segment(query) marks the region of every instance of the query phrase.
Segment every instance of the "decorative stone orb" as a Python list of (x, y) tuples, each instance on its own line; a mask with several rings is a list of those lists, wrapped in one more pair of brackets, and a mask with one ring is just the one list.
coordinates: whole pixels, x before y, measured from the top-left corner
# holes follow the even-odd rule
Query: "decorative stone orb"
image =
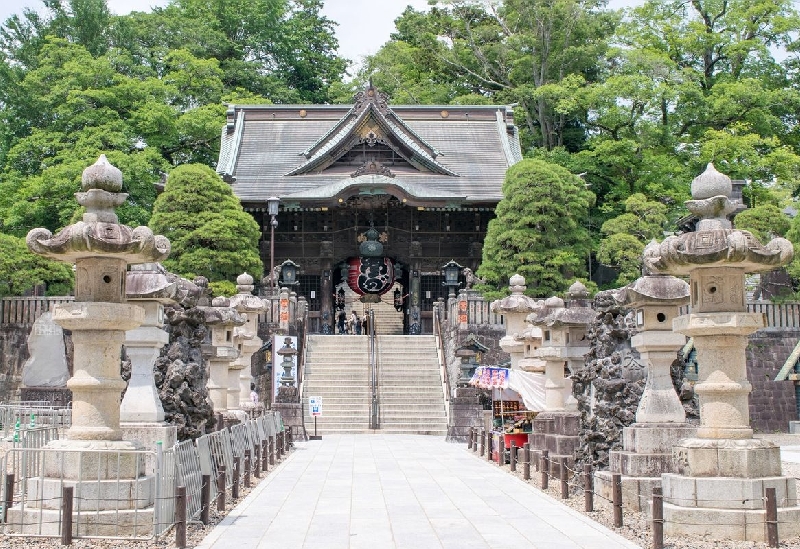
[(120, 170), (109, 163), (104, 153), (94, 164), (86, 168), (82, 173), (81, 188), (84, 192), (93, 189), (99, 189), (114, 193), (119, 192), (122, 188), (122, 173)]
[(545, 307), (549, 309), (560, 308), (564, 308), (564, 300), (558, 297), (554, 296), (545, 300)]
[(254, 280), (252, 276), (245, 272), (237, 277), (236, 281), (238, 285), (242, 286), (251, 285), (253, 284)]
[(723, 196), (730, 197), (732, 190), (732, 181), (728, 176), (717, 171), (711, 162), (709, 163), (705, 171), (693, 180), (691, 186), (691, 193), (694, 200), (702, 200), (722, 195)]
[(579, 281), (577, 281), (571, 285), (566, 294), (571, 298), (576, 299), (583, 299), (588, 298), (589, 294), (587, 289), (584, 284)]
[(524, 286), (525, 284), (525, 278), (519, 274), (515, 274), (510, 278), (509, 282), (509, 286), (513, 287), (516, 286)]

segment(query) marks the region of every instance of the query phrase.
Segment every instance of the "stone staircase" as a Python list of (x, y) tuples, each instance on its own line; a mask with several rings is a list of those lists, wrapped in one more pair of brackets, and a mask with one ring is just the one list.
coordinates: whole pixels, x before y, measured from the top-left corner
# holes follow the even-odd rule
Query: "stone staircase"
[(434, 336), (376, 336), (376, 348), (379, 382), (379, 430), (369, 429), (371, 394), (369, 368), (369, 338), (365, 336), (309, 335), (307, 343), (306, 363), (303, 402), (306, 431), (310, 435), (314, 433), (314, 422), (308, 411), (308, 396), (322, 397), (322, 416), (317, 418), (317, 434), (371, 433), (416, 434), (446, 435), (447, 425), (435, 340)]

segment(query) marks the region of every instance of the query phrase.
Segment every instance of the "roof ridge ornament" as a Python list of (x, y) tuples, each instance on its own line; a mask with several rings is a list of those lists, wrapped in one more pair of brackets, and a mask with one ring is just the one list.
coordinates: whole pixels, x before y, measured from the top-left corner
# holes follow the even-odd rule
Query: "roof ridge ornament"
[(380, 112), (385, 113), (389, 110), (389, 97), (387, 93), (380, 91), (374, 87), (371, 78), (366, 89), (358, 92), (353, 96), (354, 104), (354, 110), (359, 113), (370, 105), (372, 105), (380, 111)]
[(355, 178), (364, 175), (375, 175), (384, 176), (390, 178), (394, 178), (395, 174), (386, 166), (383, 164), (374, 160), (369, 160), (362, 165), (355, 171), (351, 174), (351, 178)]

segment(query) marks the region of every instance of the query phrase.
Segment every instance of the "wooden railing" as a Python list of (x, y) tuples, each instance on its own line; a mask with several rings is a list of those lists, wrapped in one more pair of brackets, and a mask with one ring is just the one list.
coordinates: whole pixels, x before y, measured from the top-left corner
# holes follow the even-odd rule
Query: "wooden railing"
[(54, 306), (58, 304), (74, 301), (74, 296), (55, 296), (53, 297), (9, 297), (0, 299), (0, 324), (32, 325), (43, 313), (51, 311)]

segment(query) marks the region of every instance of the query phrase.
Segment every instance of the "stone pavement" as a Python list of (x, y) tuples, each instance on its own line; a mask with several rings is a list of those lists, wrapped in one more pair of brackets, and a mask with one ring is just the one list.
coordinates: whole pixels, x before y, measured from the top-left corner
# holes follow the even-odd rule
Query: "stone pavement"
[(447, 443), (440, 437), (413, 435), (329, 435), (322, 440), (297, 443), (294, 451), (273, 471), (198, 545), (198, 549), (304, 548), (311, 549), (365, 548), (374, 549), (490, 548), (537, 549), (631, 549), (640, 547), (576, 512), (466, 449), (466, 444)]

